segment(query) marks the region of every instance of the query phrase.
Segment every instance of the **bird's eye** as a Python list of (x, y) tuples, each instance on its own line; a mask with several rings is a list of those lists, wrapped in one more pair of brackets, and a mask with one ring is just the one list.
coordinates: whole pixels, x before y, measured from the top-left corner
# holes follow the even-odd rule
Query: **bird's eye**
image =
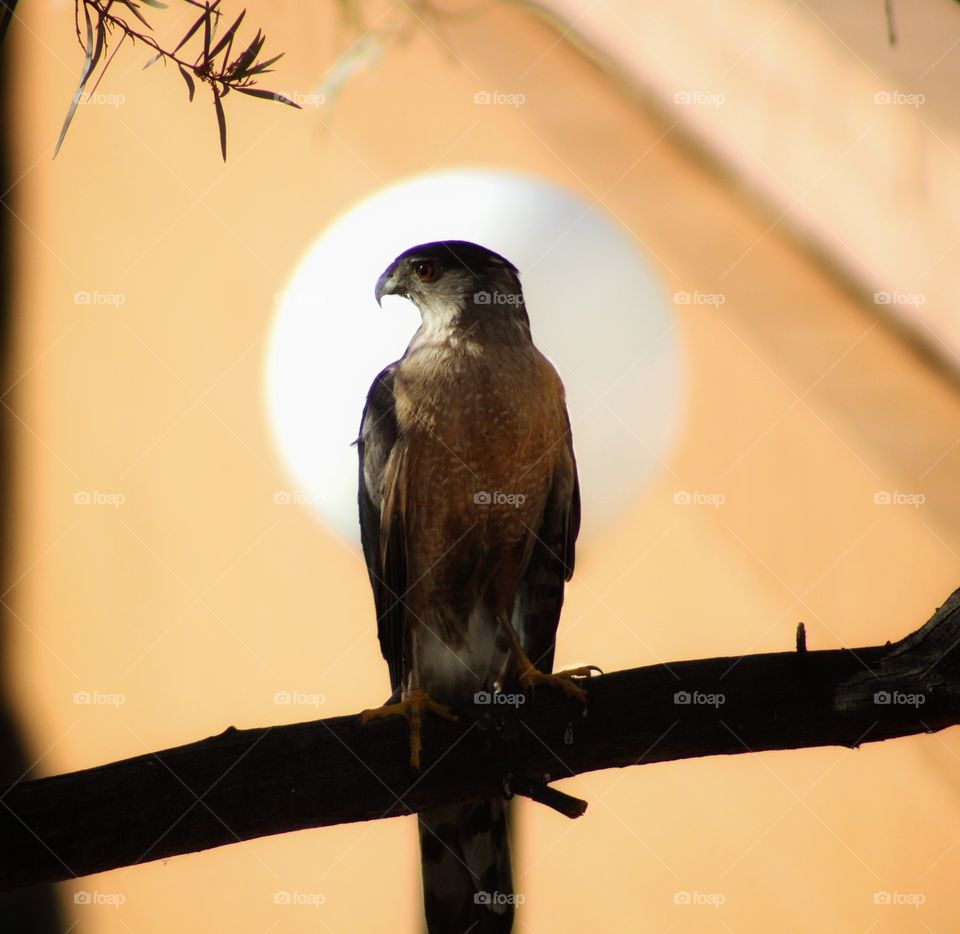
[(414, 271), (416, 275), (421, 281), (428, 282), (436, 278), (436, 269), (434, 263), (429, 261), (419, 261), (414, 266)]

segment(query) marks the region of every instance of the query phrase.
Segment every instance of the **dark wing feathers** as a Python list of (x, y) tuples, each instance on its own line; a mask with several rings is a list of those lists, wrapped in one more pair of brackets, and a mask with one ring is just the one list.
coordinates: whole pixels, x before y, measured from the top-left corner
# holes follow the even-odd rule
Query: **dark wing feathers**
[(405, 638), (402, 598), (406, 590), (405, 550), (401, 522), (388, 522), (388, 540), (382, 541), (383, 526), (381, 512), (384, 500), (384, 480), (389, 459), (397, 444), (398, 435), (393, 388), (393, 370), (396, 364), (391, 364), (376, 377), (370, 389), (364, 409), (357, 443), (359, 456), (359, 506), (362, 546), (374, 596), (381, 650), (388, 664), (392, 691), (396, 691), (402, 679)]
[(579, 533), (581, 521), (581, 506), (578, 474), (571, 444), (570, 451), (572, 470), (573, 488), (568, 501), (564, 516), (564, 533), (563, 538), (564, 548), (562, 556), (564, 571), (564, 581), (569, 581), (572, 577), (575, 565), (575, 544)]
[(518, 590), (513, 618), (522, 631), (525, 651), (536, 667), (545, 672), (553, 671), (556, 633), (564, 597), (564, 584), (572, 577), (575, 561), (575, 544), (580, 525), (580, 500), (579, 485), (568, 420), (567, 427), (567, 450), (569, 457), (562, 460), (556, 473), (527, 568)]

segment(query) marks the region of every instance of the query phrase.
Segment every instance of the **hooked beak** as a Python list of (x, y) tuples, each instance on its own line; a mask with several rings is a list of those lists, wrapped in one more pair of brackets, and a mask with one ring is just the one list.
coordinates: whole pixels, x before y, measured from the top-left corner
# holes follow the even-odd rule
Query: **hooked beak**
[(382, 307), (382, 297), (385, 295), (397, 294), (397, 284), (395, 267), (391, 266), (381, 274), (377, 281), (375, 288), (375, 295), (378, 305)]

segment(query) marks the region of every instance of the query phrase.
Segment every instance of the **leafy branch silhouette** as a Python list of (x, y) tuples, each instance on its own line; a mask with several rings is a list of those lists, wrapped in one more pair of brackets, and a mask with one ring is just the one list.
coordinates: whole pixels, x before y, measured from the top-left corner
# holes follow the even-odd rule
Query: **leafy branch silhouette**
[[(168, 4), (153, 0), (75, 0), (75, 32), (85, 55), (82, 74), (65, 119), (54, 152), (55, 158), (60, 149), (77, 108), (97, 70), (99, 74), (89, 93), (94, 94), (117, 52), (127, 39), (135, 45), (138, 40), (155, 52), (143, 68), (149, 67), (159, 61), (176, 65), (186, 85), (190, 102), (194, 99), (197, 83), (206, 84), (211, 90), (218, 128), (222, 156), (226, 161), (227, 141), (226, 121), (222, 100), (231, 90), (245, 95), (278, 102), (299, 109), (299, 105), (280, 94), (256, 86), (256, 79), (273, 71), (271, 67), (282, 57), (282, 53), (262, 62), (259, 58), (266, 38), (259, 28), (247, 46), (234, 58), (234, 43), (246, 13), (245, 8), (221, 36), (217, 37), (221, 19), (220, 0), (184, 0), (190, 5), (203, 11), (172, 50), (164, 49), (152, 35), (153, 28), (142, 13), (143, 5), (156, 9), (166, 9)], [(184, 49), (189, 45), (200, 42), (199, 50), (192, 60)]]

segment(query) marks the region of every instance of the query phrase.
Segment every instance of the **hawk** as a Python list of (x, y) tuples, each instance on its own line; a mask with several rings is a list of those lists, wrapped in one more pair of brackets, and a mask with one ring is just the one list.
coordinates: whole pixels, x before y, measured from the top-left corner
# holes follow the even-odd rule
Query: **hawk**
[[(364, 408), (358, 440), (361, 537), (376, 607), (379, 640), (394, 693), (387, 705), (364, 713), (364, 719), (401, 714), (409, 720), (411, 765), (419, 769), (422, 750), (421, 720), (426, 711), (448, 718), (497, 692), (529, 690), (544, 682), (584, 701), (584, 691), (571, 678), (590, 673), (584, 669), (552, 675), (556, 632), (566, 583), (571, 578), (580, 519), (579, 487), (563, 385), (553, 366), (534, 346), (517, 269), (504, 257), (472, 242), (446, 241), (418, 245), (398, 256), (378, 279), (374, 296), (403, 295), (417, 306), (423, 320), (401, 359), (387, 366), (374, 380)], [(441, 806), (418, 815), (426, 919), (430, 934), (509, 932), (513, 923), (513, 896), (504, 799)]]

